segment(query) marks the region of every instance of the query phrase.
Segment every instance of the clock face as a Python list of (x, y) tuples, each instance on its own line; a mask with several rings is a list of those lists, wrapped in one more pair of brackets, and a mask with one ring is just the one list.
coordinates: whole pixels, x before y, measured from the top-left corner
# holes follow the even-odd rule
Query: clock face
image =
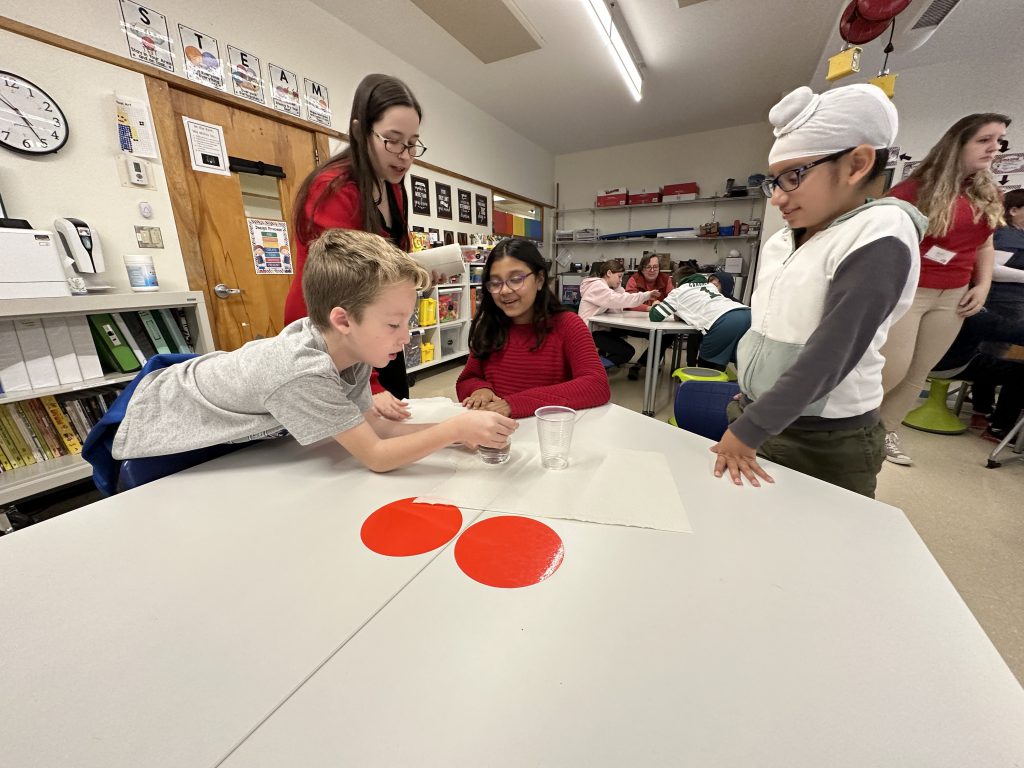
[(37, 155), (55, 152), (64, 146), (68, 139), (69, 129), (66, 117), (55, 101), (44, 91), (28, 80), (12, 73), (0, 71), (0, 146), (23, 154)]

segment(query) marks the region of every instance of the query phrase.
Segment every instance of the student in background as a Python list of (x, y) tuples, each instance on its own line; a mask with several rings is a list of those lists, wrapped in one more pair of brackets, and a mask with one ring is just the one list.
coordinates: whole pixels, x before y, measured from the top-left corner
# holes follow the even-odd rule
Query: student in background
[(1000, 254), (993, 269), (993, 282), (985, 305), (987, 309), (1010, 319), (1024, 321), (1024, 190), (1018, 189), (1007, 192), (1003, 200), (1005, 225), (994, 232), (993, 240), (994, 250)]
[(784, 97), (769, 113), (776, 139), (769, 156), (770, 177), (762, 186), (789, 226), (772, 235), (763, 247), (752, 302), (752, 327), (741, 340), (737, 356), (741, 397), (729, 405), (730, 427), (712, 451), (718, 454), (714, 470), (716, 477), (728, 473), (736, 485), (745, 477), (752, 485), (771, 479), (757, 461), (756, 455), (863, 495), (873, 496), (884, 453), (884, 432), (877, 413), (883, 397), (881, 348), (891, 324), (909, 308), (917, 281), (917, 249), (927, 221), (913, 206), (894, 198), (865, 202), (869, 183), (883, 173), (898, 126), (897, 109), (878, 87), (860, 83), (817, 94), (802, 86)]
[[(415, 159), (427, 151), (419, 139), (422, 111), (418, 102), (404, 83), (396, 78), (374, 73), (361, 81), (354, 95), (349, 123), (349, 145), (313, 172), (300, 187), (294, 206), (295, 238), (295, 273), (285, 305), (285, 324), (307, 315), (303, 298), (302, 279), (307, 245), (329, 228), (355, 229), (382, 235), (403, 251), (409, 251), (408, 200), (404, 179)], [(403, 350), (394, 360), (374, 375), (371, 381), (375, 408), (386, 418), (407, 419), (410, 413), (401, 401), (409, 396)]]
[(486, 262), (482, 278), (483, 294), (480, 307), (472, 321), (469, 338), (470, 357), (456, 384), (457, 396), (467, 408), (489, 410), (514, 418), (531, 416), (537, 408), (546, 405), (559, 405), (580, 409), (603, 405), (610, 400), (609, 382), (586, 325), (580, 317), (564, 308), (547, 285), (548, 266), (534, 244), (525, 239), (507, 238), (495, 245)]
[[(661, 296), (660, 291), (654, 290), (638, 293), (626, 293), (621, 285), (625, 269), (620, 260), (607, 260), (596, 267), (597, 275), (586, 278), (580, 283), (581, 301), (578, 313), (581, 319), (589, 323), (590, 319), (603, 313), (620, 313), (624, 309), (638, 306)], [(617, 366), (630, 362), (636, 350), (622, 337), (626, 334), (608, 330), (595, 330), (592, 334), (599, 353)]]
[(888, 195), (911, 203), (928, 217), (928, 230), (919, 250), (920, 280), (911, 309), (893, 326), (882, 352), (885, 361), (883, 384), (886, 395), (880, 411), (886, 431), (886, 459), (896, 465), (911, 466), (912, 459), (901, 451), (898, 428), (926, 385), (926, 377), (955, 338), (964, 319), (982, 311), (990, 289), (994, 259), (993, 230), (1003, 222), (1003, 210), (998, 189), (990, 169), (1011, 119), (994, 112), (968, 115), (951, 126), (907, 180), (894, 187)]
[[(626, 293), (640, 293), (656, 291), (660, 294), (659, 298), (667, 295), (673, 290), (674, 286), (672, 278), (668, 273), (661, 273), (660, 260), (657, 254), (649, 254), (642, 259), (639, 270), (630, 277), (625, 287)], [(629, 380), (638, 380), (641, 370), (647, 363), (647, 352), (646, 349), (639, 359), (629, 370), (628, 375)], [(638, 310), (649, 311), (657, 299), (650, 299), (637, 306)], [(663, 358), (668, 347), (662, 347)]]
[(676, 315), (686, 323), (700, 329), (704, 334), (697, 359), (697, 365), (723, 371), (729, 362), (735, 363), (738, 340), (750, 329), (751, 319), (750, 308), (723, 296), (715, 285), (721, 285), (720, 279), (713, 282), (703, 275), (676, 276), (677, 287), (663, 300), (655, 305), (648, 314), (652, 321), (659, 322)]
[(413, 259), (378, 236), (351, 230), (330, 229), (309, 245), (303, 277), (304, 303), (310, 314), (286, 326), (276, 337), (252, 341), (232, 352), (213, 352), (148, 374), (138, 385), (115, 436), (112, 453), (115, 459), (167, 455), (225, 443), (251, 441), (288, 433), (303, 446), (332, 437), (370, 470), (384, 472), (403, 466), (458, 441), (470, 446), (501, 447), (518, 425), (497, 413), (465, 413), (437, 425), (410, 425), (384, 419), (373, 409), (369, 389), (370, 366), (382, 367), (397, 355), (409, 338), (408, 322), (416, 301), (416, 291), (429, 284), (429, 276)]

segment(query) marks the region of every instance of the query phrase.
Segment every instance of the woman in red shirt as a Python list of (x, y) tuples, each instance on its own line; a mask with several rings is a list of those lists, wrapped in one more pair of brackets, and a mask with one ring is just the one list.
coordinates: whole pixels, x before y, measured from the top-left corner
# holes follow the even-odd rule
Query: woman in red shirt
[[(418, 102), (404, 83), (396, 78), (373, 73), (362, 80), (354, 95), (349, 125), (349, 146), (317, 169), (303, 183), (295, 200), (294, 219), (296, 224), (295, 273), (285, 304), (285, 324), (307, 316), (301, 285), (308, 244), (326, 230), (334, 228), (353, 229), (379, 234), (404, 251), (409, 251), (408, 200), (403, 181), (415, 158), (427, 151), (418, 138), (422, 113)], [(403, 355), (372, 375), (371, 382), (375, 409), (383, 416), (394, 419), (408, 418), (409, 412), (401, 401), (409, 395)]]
[[(639, 293), (651, 291), (658, 291), (662, 298), (666, 296), (675, 288), (670, 274), (661, 272), (659, 257), (655, 254), (649, 254), (642, 259), (639, 270), (631, 276), (627, 282), (625, 289), (626, 293)], [(647, 351), (645, 350), (637, 361), (629, 369), (628, 376), (629, 380), (638, 380), (641, 368), (647, 364)], [(656, 298), (634, 308), (639, 311), (649, 311), (657, 302)], [(645, 336), (641, 333), (627, 333), (626, 335)], [(662, 357), (669, 347), (662, 347)]]
[(981, 311), (990, 290), (994, 257), (992, 233), (1004, 221), (1000, 193), (989, 168), (1000, 148), (1011, 118), (996, 113), (971, 114), (951, 126), (908, 179), (892, 189), (889, 194), (916, 205), (929, 218), (929, 227), (922, 242), (920, 280), (913, 305), (892, 328), (881, 351), (886, 360), (883, 372), (884, 399), (881, 406), (881, 419), (886, 431), (886, 460), (908, 466), (913, 461), (901, 451), (897, 429), (917, 399), (933, 366), (940, 360), (959, 332), (963, 319)]
[(512, 418), (531, 416), (537, 408), (546, 405), (559, 405), (580, 409), (603, 405), (610, 400), (610, 387), (593, 340), (584, 321), (561, 305), (547, 284), (547, 264), (534, 244), (524, 239), (509, 238), (501, 241), (492, 249), (484, 268), (482, 282), (484, 289), (481, 305), (471, 324), (469, 335), (470, 357), (456, 384), (457, 395), (467, 408), (491, 410)]

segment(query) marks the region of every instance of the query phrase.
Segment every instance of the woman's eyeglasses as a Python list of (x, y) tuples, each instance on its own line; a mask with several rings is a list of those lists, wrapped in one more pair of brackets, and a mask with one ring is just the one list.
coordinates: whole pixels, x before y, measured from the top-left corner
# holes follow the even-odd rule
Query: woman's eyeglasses
[(527, 278), (537, 273), (536, 270), (525, 274), (519, 274), (513, 275), (506, 279), (502, 280), (495, 278), (490, 279), (484, 283), (484, 287), (492, 294), (498, 293), (502, 290), (503, 286), (507, 286), (511, 291), (518, 292), (523, 286)]
[(428, 149), (418, 141), (413, 144), (407, 144), (399, 140), (389, 139), (374, 130), (370, 132), (383, 142), (385, 150), (392, 154), (399, 155), (407, 151), (410, 157), (415, 158), (422, 156)]
[(777, 177), (765, 179), (760, 186), (765, 197), (771, 197), (776, 186), (786, 193), (796, 190), (802, 182), (803, 178), (809, 170), (817, 166), (834, 161), (853, 151), (856, 147), (851, 147), (826, 156), (810, 163), (784, 172)]

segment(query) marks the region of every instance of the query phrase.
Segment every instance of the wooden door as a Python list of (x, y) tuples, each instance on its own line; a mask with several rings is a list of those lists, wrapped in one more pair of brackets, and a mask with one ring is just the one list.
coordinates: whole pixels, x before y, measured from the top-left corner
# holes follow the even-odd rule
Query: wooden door
[[(217, 350), (232, 350), (253, 339), (276, 335), (283, 327), (284, 302), (293, 276), (257, 273), (250, 236), (240, 174), (220, 175), (192, 170), (182, 115), (223, 127), (228, 155), (283, 168), (285, 178), (264, 177), (260, 180), (272, 190), (275, 182), (281, 211), (288, 226), (289, 248), (294, 251), (294, 224), (291, 210), (298, 187), (316, 165), (318, 138), (314, 132), (243, 109), (170, 87), (162, 110), (164, 119), (155, 118), (161, 145), (173, 151), (163, 153), (183, 247), (191, 288), (204, 290)], [(221, 298), (214, 289), (218, 284), (241, 292)], [(190, 236), (197, 241), (198, 251), (187, 240)]]

